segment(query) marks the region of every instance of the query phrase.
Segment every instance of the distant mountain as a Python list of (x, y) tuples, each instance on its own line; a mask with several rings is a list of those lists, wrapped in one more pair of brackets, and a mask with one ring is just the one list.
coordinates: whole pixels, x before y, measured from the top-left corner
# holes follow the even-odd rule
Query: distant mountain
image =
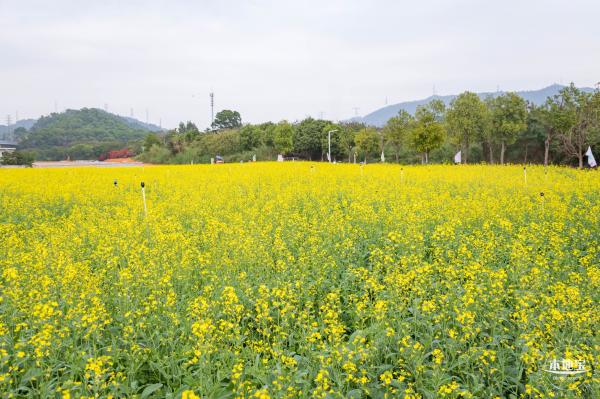
[(122, 119), (130, 126), (134, 128), (137, 128), (146, 130), (152, 132), (160, 132), (166, 130), (161, 127), (150, 123), (145, 123), (134, 118), (130, 117), (122, 116), (118, 116)]
[[(421, 100), (419, 100), (399, 103), (387, 106), (370, 113), (362, 117), (356, 117), (349, 120), (364, 123), (371, 126), (382, 127), (392, 117), (398, 114), (401, 109), (413, 114), (418, 106), (427, 104), (432, 100), (437, 99), (442, 100), (447, 106), (458, 95), (452, 95), (440, 96), (434, 95)], [(534, 104), (539, 105), (545, 102), (547, 98), (557, 94), (565, 86), (556, 84), (538, 90), (530, 91), (521, 91), (515, 92), (526, 100)], [(489, 96), (495, 97), (504, 93), (504, 91), (490, 92), (477, 93), (480, 98), (485, 98)], [(590, 93), (595, 89), (585, 87), (580, 89)]]

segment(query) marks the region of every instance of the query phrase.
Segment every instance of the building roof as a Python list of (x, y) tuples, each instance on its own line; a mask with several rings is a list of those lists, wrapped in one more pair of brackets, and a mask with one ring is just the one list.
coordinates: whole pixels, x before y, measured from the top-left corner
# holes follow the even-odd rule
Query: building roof
[(16, 148), (18, 144), (15, 142), (0, 140), (0, 147), (14, 147)]

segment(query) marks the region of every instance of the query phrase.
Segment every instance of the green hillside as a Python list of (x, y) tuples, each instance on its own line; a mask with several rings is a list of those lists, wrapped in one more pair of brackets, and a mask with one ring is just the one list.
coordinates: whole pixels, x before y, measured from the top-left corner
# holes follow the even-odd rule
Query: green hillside
[(21, 136), (20, 149), (33, 151), (36, 155), (36, 159), (42, 159), (55, 160), (68, 158), (75, 159), (91, 159), (96, 158), (103, 152), (128, 146), (138, 146), (139, 141), (147, 135), (147, 130), (130, 126), (122, 118), (99, 109), (89, 108), (84, 108), (80, 110), (68, 110), (62, 113), (54, 113), (41, 118), (26, 132)]

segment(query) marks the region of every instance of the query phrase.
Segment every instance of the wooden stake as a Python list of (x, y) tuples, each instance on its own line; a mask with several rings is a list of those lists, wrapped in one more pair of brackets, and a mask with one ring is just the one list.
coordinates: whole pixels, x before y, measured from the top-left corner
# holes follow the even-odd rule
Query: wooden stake
[(147, 215), (147, 209), (145, 191), (145, 184), (142, 180), (141, 184), (141, 188), (143, 201), (144, 213), (145, 218)]

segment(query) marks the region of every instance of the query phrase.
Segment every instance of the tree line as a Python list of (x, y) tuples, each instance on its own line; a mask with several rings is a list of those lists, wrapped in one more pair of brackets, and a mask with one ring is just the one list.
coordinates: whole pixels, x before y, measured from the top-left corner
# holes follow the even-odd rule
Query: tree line
[(459, 95), (447, 107), (441, 100), (434, 100), (423, 106), (418, 107), (414, 115), (402, 110), (381, 128), (370, 127), (358, 122), (335, 122), (310, 118), (292, 123), (285, 121), (277, 123), (243, 124), (237, 111), (225, 110), (218, 113), (210, 129), (202, 132), (191, 122), (183, 123), (163, 136), (151, 134), (146, 137), (141, 158), (146, 162), (171, 163), (207, 162), (214, 156), (221, 155), (228, 161), (251, 160), (255, 155), (257, 160), (273, 160), (278, 154), (309, 160), (326, 160), (329, 149), (328, 135), (331, 136), (331, 159), (338, 162), (369, 162), (382, 160), (409, 163), (450, 162), (455, 152), (461, 150), (463, 163), (477, 162), (498, 163), (558, 163), (584, 166), (584, 154), (588, 146), (595, 148), (600, 144), (600, 94), (598, 90), (591, 93), (582, 91), (571, 84), (541, 105), (531, 104), (512, 92), (482, 99), (476, 93), (466, 92)]

